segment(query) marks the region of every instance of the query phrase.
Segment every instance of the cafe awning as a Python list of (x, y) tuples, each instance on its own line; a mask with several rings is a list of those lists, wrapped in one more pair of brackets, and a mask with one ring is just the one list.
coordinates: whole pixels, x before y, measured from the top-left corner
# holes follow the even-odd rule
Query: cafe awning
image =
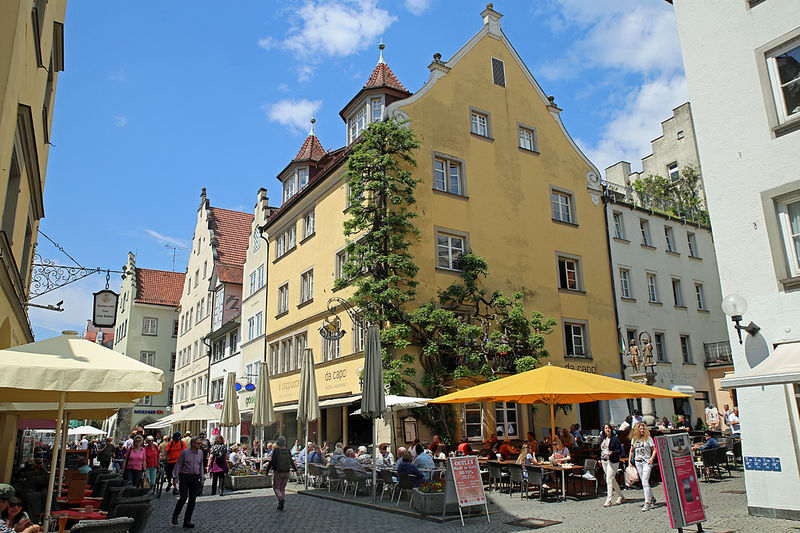
[(750, 370), (736, 373), (732, 376), (722, 379), (720, 384), (723, 389), (731, 389), (743, 387), (784, 384), (800, 382), (800, 343), (795, 342), (778, 345), (772, 353), (762, 362)]
[(297, 407), (297, 403), (292, 403), (294, 404), (283, 405), (274, 407), (274, 412), (279, 413), (295, 411), (297, 411), (298, 405)]
[(319, 408), (330, 408), (339, 407), (347, 405), (351, 405), (357, 401), (361, 400), (361, 395), (355, 395), (353, 396), (344, 397), (340, 398), (336, 398), (325, 400), (319, 402)]

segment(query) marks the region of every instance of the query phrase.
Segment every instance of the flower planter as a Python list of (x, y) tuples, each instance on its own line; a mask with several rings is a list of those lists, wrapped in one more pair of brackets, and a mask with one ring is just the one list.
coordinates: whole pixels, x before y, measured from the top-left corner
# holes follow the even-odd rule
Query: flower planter
[(225, 476), (225, 488), (232, 490), (238, 490), (264, 488), (268, 488), (272, 486), (272, 477), (268, 475), (247, 475), (243, 476)]
[[(429, 515), (441, 515), (444, 506), (445, 496), (445, 492), (435, 493), (425, 493), (416, 488), (413, 489), (413, 506), (416, 511), (422, 514)], [(450, 503), (447, 507), (447, 514), (458, 513), (458, 507), (457, 503)]]

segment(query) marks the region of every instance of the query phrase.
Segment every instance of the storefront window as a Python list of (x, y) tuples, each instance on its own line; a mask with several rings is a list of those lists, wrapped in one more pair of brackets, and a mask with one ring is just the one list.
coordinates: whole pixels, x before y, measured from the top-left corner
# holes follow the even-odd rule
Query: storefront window
[(508, 438), (517, 438), (519, 430), (518, 426), (517, 405), (515, 402), (495, 402), (495, 410), (496, 432), (499, 439)]

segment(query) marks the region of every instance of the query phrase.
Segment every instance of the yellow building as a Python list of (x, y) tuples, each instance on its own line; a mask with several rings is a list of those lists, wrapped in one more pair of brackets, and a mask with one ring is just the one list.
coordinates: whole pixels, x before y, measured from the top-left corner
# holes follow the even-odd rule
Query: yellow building
[[(619, 376), (620, 365), (604, 217), (598, 172), (569, 136), (559, 118), (560, 109), (544, 93), (500, 29), (500, 14), (489, 7), (482, 14), (483, 26), (448, 62), (434, 54), (429, 81), (413, 95), (399, 82), (381, 57), (365, 87), (341, 110), (349, 146), (369, 123), (389, 117), (407, 119), (422, 143), (416, 153), (415, 176), (423, 181), (416, 188), (419, 237), (411, 251), (419, 268), (416, 304), (435, 300), (437, 293), (459, 279), (454, 261), (460, 251), (472, 250), (489, 263), (488, 289), (525, 293), (525, 306), (559, 322), (547, 339), (550, 363), (590, 372)], [(311, 346), (317, 362), (317, 386), (324, 413), (312, 434), (318, 440), (371, 441), (370, 426), (359, 417), (349, 417), (360, 395), (359, 373), (363, 366), (363, 335), (340, 310), (348, 333), (341, 341), (324, 341), (319, 333), (331, 296), (347, 298), (349, 290), (334, 291), (346, 244), (341, 224), (347, 215), (347, 188), (344, 179), (347, 147), (326, 152), (312, 131), (300, 153), (278, 176), (283, 185), (283, 205), (266, 222), (270, 248), (266, 326), (273, 399), (283, 416), (281, 430), (294, 437), (294, 412), (298, 390), (300, 349)], [(495, 433), (515, 439), (534, 429), (538, 436), (550, 424), (545, 410), (510, 404), (465, 406), (457, 433), (477, 440)], [(559, 427), (576, 421), (598, 430), (603, 417), (600, 405), (585, 404), (576, 411), (556, 415)], [(407, 439), (399, 417), (393, 430), (399, 446)], [(419, 425), (419, 438), (427, 438), (430, 430)], [(384, 427), (382, 441), (390, 438)]]
[(34, 341), (27, 313), (31, 268), (40, 218), (44, 217), (43, 193), (49, 150), (49, 137), (58, 72), (64, 70), (63, 25), (67, 0), (7, 0), (0, 3), (0, 188), (2, 212), (0, 231), (0, 333), (0, 349)]

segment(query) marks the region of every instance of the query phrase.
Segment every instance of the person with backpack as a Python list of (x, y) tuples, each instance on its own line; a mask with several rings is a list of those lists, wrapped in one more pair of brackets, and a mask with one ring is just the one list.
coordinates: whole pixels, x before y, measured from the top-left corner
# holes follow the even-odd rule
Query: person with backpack
[(295, 473), (299, 473), (291, 452), (286, 447), (286, 440), (285, 436), (279, 436), (276, 442), (276, 446), (273, 450), (271, 460), (267, 465), (264, 474), (268, 474), (270, 469), (274, 470), (273, 483), (273, 490), (278, 499), (277, 510), (283, 510), (285, 503), (285, 490), (290, 474), (290, 470), (294, 470)]
[(173, 435), (172, 440), (168, 443), (166, 448), (167, 458), (166, 471), (168, 482), (168, 490), (170, 485), (173, 486), (173, 494), (178, 494), (178, 477), (173, 478), (173, 471), (178, 459), (186, 446), (182, 440), (180, 431), (176, 431)]
[(216, 494), (217, 484), (219, 482), (219, 495), (224, 496), (224, 485), (225, 477), (229, 469), (227, 458), (228, 454), (228, 450), (225, 444), (224, 439), (221, 435), (217, 435), (209, 451), (208, 468), (212, 476), (212, 495)]

